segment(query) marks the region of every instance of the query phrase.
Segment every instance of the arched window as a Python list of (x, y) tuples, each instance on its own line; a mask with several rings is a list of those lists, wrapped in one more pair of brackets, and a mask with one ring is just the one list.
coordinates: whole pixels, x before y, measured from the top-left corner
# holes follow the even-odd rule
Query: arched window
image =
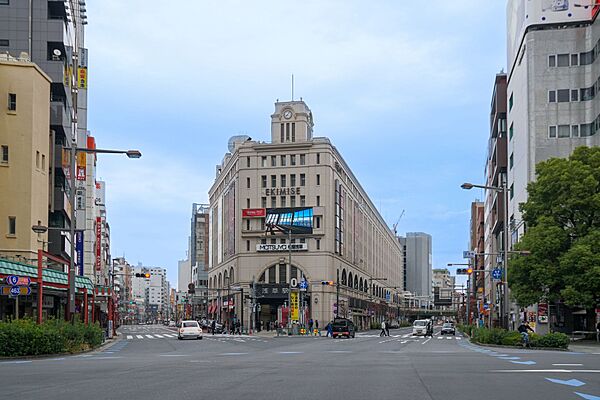
[(347, 285), (350, 287), (353, 287), (353, 276), (351, 272), (349, 272), (348, 275), (348, 281)]
[(358, 289), (359, 285), (358, 276), (355, 275), (354, 278), (354, 289)]
[(222, 288), (222, 275), (223, 274), (219, 273), (218, 278), (218, 284), (217, 288), (219, 289)]
[(225, 287), (231, 283), (229, 280), (227, 270), (225, 270), (223, 274), (223, 287)]
[(344, 270), (343, 268), (342, 273), (341, 284), (344, 285), (348, 284), (347, 283), (347, 276), (345, 268)]
[(362, 293), (363, 289), (363, 278), (361, 277), (359, 281), (359, 289)]
[(234, 283), (235, 282), (234, 275), (234, 270), (232, 266), (230, 269), (229, 278), (230, 276), (230, 283)]

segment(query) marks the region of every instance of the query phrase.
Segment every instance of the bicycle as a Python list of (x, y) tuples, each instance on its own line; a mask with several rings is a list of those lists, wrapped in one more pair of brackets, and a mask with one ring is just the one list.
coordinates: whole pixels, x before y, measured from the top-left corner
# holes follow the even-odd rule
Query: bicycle
[(527, 332), (523, 332), (521, 333), (522, 339), (522, 344), (524, 348), (526, 348), (530, 347), (529, 340), (529, 335)]

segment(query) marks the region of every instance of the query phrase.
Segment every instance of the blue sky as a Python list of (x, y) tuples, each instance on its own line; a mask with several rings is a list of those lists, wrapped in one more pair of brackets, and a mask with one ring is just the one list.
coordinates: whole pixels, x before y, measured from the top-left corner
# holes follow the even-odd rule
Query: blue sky
[(294, 73), (296, 98), (302, 96), (314, 113), (316, 136), (330, 137), (391, 227), (405, 209), (398, 232), (424, 231), (433, 235), (433, 267), (443, 267), (449, 262), (461, 262), (462, 251), (467, 249), (470, 202), (484, 194), (478, 191), (462, 191), (459, 186), (466, 181), (483, 182), (489, 125), (489, 108), (495, 74), (506, 66), (505, 2), (476, 0), (384, 1), (369, 2), (348, 0), (267, 1), (104, 0), (89, 3), (86, 45), (89, 49), (89, 128), (101, 148), (139, 148), (144, 155), (139, 161), (112, 156), (99, 156), (98, 178), (107, 180), (107, 199), (113, 257), (125, 255), (130, 263), (166, 267), (172, 284), (177, 285), (177, 261), (186, 257), (192, 202), (206, 202), (216, 166), (226, 151), (229, 136), (246, 133), (256, 140), (270, 140), (270, 118), (276, 99), (290, 99), (290, 75)]

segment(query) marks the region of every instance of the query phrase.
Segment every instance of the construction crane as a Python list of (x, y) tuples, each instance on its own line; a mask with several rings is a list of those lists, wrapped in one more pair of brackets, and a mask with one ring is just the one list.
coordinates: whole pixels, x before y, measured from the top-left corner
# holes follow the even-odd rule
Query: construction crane
[(405, 210), (403, 209), (400, 215), (397, 220), (393, 225), (393, 229), (395, 236), (397, 233), (397, 227), (401, 219), (405, 213)]

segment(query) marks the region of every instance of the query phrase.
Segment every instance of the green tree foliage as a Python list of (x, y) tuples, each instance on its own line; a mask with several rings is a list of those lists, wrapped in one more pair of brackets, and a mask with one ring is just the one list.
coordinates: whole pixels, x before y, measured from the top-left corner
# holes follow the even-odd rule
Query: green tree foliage
[(538, 164), (536, 170), (537, 180), (528, 184), (528, 201), (520, 206), (528, 230), (517, 245), (517, 249), (531, 251), (530, 256), (520, 256), (513, 258), (509, 264), (509, 283), (513, 294), (520, 305), (525, 306), (538, 302), (548, 297), (550, 301), (561, 299), (568, 305), (592, 307), (597, 304), (600, 296), (600, 147), (579, 147), (568, 159), (554, 158)]

